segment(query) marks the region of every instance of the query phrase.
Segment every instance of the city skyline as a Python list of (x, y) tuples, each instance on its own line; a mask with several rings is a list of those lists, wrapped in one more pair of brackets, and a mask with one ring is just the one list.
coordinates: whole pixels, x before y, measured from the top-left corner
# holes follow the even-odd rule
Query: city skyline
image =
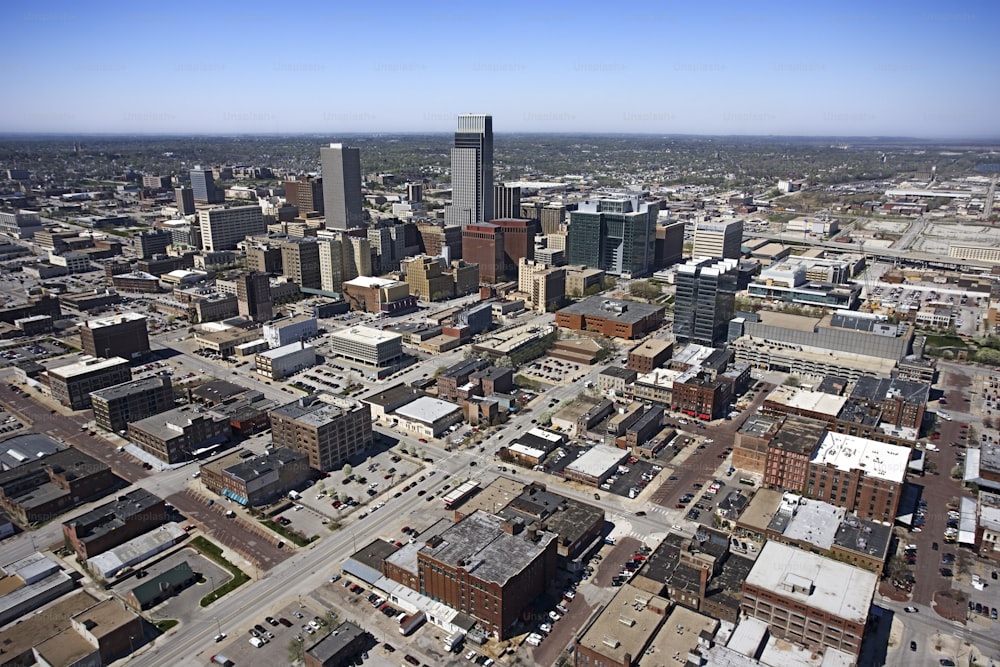
[[(1, 68), (10, 79), (32, 82), (15, 103), (0, 110), (0, 130), (9, 133), (143, 134), (262, 134), (447, 133), (458, 115), (482, 110), (497, 119), (496, 133), (557, 133), (955, 138), (993, 138), (1000, 135), (992, 112), (1000, 98), (993, 82), (1000, 79), (1000, 68), (992, 57), (990, 28), (1000, 16), (1000, 8), (976, 1), (956, 10), (922, 1), (895, 8), (848, 2), (832, 9), (788, 4), (752, 13), (732, 2), (706, 15), (700, 8), (639, 2), (620, 12), (620, 33), (628, 51), (584, 48), (604, 11), (575, 5), (572, 11), (515, 2), (502, 14), (458, 2), (420, 12), (391, 1), (378, 13), (334, 9), (308, 1), (294, 16), (310, 15), (317, 31), (336, 34), (337, 50), (305, 40), (292, 53), (262, 45), (248, 62), (241, 54), (263, 34), (302, 33), (299, 21), (254, 3), (240, 8), (199, 5), (194, 24), (191, 5), (167, 11), (135, 11), (112, 4), (88, 10), (57, 0), (38, 12), (28, 8), (8, 16), (10, 56)], [(272, 83), (288, 89), (310, 86), (310, 104), (297, 104), (260, 92)], [(622, 105), (622, 94), (592, 95), (590, 91), (630, 90), (642, 85), (644, 93)], [(446, 35), (434, 51), (413, 47), (417, 42)], [(163, 55), (147, 55), (151, 44), (164, 44)], [(212, 34), (212, 50), (204, 50), (203, 35)]]

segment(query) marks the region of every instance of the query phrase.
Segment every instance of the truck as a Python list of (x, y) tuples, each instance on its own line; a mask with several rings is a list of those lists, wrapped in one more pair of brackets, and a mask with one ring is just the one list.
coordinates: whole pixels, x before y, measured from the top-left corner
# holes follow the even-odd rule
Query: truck
[(446, 638), (444, 642), (444, 650), (447, 652), (457, 652), (466, 634), (460, 630), (457, 630)]
[(224, 667), (234, 667), (235, 663), (222, 654), (216, 654), (211, 657), (211, 663), (221, 665)]
[(399, 626), (399, 630), (402, 635), (406, 636), (410, 634), (426, 621), (426, 615), (423, 611), (419, 611), (410, 615), (406, 615), (400, 619)]
[(294, 490), (288, 492), (288, 497), (293, 500), (298, 500), (301, 498), (301, 494), (298, 492)]

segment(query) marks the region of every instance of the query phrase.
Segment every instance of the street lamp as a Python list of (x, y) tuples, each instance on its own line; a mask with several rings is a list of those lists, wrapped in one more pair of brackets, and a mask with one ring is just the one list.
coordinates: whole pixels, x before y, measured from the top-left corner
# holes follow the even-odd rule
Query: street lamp
[(134, 646), (133, 642), (134, 638), (133, 635), (129, 635), (130, 645), (130, 655), (135, 652), (134, 651)]

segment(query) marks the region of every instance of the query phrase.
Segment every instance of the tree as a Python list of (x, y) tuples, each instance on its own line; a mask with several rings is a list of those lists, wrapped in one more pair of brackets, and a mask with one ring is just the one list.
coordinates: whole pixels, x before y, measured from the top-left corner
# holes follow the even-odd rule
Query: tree
[(287, 656), (289, 664), (301, 663), (304, 659), (304, 641), (299, 641), (292, 637), (289, 641), (287, 647)]
[(345, 464), (342, 469), (342, 473), (344, 474), (345, 478), (350, 478), (353, 473), (353, 467), (349, 464)]
[(629, 286), (629, 292), (633, 297), (652, 300), (662, 296), (662, 290), (659, 285), (646, 280), (632, 281)]
[(784, 385), (792, 387), (798, 387), (801, 385), (801, 381), (798, 377), (794, 375), (789, 375), (783, 383)]
[(909, 571), (906, 562), (901, 556), (895, 555), (890, 558), (886, 566), (886, 576), (895, 581), (903, 581)]

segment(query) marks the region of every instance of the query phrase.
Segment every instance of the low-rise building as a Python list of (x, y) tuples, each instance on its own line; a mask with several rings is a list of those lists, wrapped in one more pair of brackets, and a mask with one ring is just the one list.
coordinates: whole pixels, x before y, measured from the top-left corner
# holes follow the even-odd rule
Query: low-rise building
[(638, 373), (650, 373), (655, 369), (665, 366), (673, 354), (674, 342), (670, 340), (648, 339), (629, 351), (627, 361), (627, 368)]
[(574, 655), (574, 667), (635, 667), (645, 653), (663, 624), (671, 605), (670, 600), (649, 593), (626, 583), (620, 587), (614, 597), (577, 640)]
[(594, 295), (556, 312), (555, 321), (557, 326), (578, 331), (593, 331), (609, 337), (616, 337), (628, 339), (640, 338), (658, 329), (663, 321), (664, 307), (632, 301), (612, 299)]
[(128, 439), (150, 454), (167, 463), (172, 464), (192, 459), (197, 451), (229, 440), (231, 433), (229, 422), (220, 416), (191, 405), (184, 405), (128, 424)]
[(127, 312), (123, 314), (87, 321), (80, 329), (80, 336), (83, 349), (86, 354), (94, 357), (109, 358), (113, 356), (129, 359), (145, 354), (150, 351), (146, 316), (138, 313)]
[(144, 619), (123, 605), (113, 597), (109, 597), (74, 615), (69, 619), (70, 627), (64, 631), (40, 641), (33, 646), (33, 659), (38, 665), (107, 665), (130, 655), (142, 642), (135, 639), (143, 637)]
[(409, 432), (426, 439), (436, 438), (450, 426), (461, 421), (463, 415), (461, 407), (449, 402), (427, 396), (421, 396), (395, 410), (394, 414), (399, 420), (403, 428)]
[(183, 561), (175, 566), (154, 576), (132, 588), (125, 596), (126, 601), (136, 610), (146, 610), (163, 602), (196, 583), (201, 576), (193, 571), (187, 561)]
[(373, 639), (368, 633), (349, 621), (345, 621), (304, 651), (304, 660), (306, 667), (343, 667), (354, 663), (357, 658), (368, 649)]
[(169, 521), (169, 517), (163, 499), (143, 489), (138, 489), (62, 524), (63, 533), (68, 544), (72, 546), (81, 561), (104, 552)]
[(601, 392), (613, 392), (617, 396), (624, 396), (627, 387), (635, 382), (638, 376), (637, 372), (628, 368), (624, 368), (617, 366), (610, 366), (601, 371), (597, 379), (597, 386)]
[(312, 339), (316, 336), (318, 331), (317, 318), (313, 316), (301, 315), (293, 315), (272, 320), (264, 324), (262, 328), (263, 337), (271, 348), (277, 348)]
[(596, 487), (602, 484), (617, 468), (630, 455), (628, 451), (604, 445), (595, 445), (574, 461), (564, 468), (564, 477), (569, 479)]
[(396, 366), (403, 361), (402, 336), (393, 332), (362, 326), (356, 326), (348, 329), (337, 331), (329, 335), (327, 341), (329, 346), (334, 354), (350, 361), (376, 368), (384, 368)]
[(86, 502), (103, 496), (115, 488), (119, 480), (111, 471), (110, 466), (73, 448), (59, 450), (47, 455), (37, 456), (12, 469), (0, 472), (0, 508), (12, 519), (23, 527), (46, 521)]
[(314, 475), (306, 454), (286, 447), (280, 447), (256, 456), (246, 457), (247, 452), (242, 450), (201, 465), (199, 469), (201, 482), (207, 489), (246, 506), (257, 506), (271, 502), (293, 489), (298, 488)]
[(273, 380), (280, 380), (316, 364), (316, 347), (301, 342), (297, 342), (261, 352), (254, 357), (255, 371), (259, 374)]

